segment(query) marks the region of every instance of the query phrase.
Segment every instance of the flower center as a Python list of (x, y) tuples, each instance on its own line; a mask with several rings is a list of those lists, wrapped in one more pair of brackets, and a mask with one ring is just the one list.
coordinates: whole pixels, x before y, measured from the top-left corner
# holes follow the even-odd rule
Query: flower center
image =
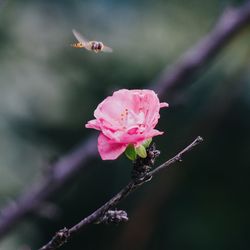
[(138, 132), (142, 133), (145, 129), (145, 115), (142, 109), (139, 110), (139, 113), (136, 113), (131, 110), (128, 110), (126, 107), (125, 109), (120, 115), (120, 123), (123, 129), (125, 130), (133, 128), (137, 128), (138, 130)]

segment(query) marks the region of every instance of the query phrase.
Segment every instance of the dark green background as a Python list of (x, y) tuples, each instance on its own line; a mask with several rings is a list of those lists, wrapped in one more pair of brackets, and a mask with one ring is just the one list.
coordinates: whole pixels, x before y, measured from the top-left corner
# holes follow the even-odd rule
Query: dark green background
[[(164, 68), (174, 62), (212, 28), (225, 7), (229, 4), (240, 4), (244, 1), (209, 0), (131, 1), (79, 1), (7, 1), (0, 2), (0, 207), (12, 201), (23, 189), (28, 190), (32, 181), (38, 181), (50, 162), (63, 155), (93, 132), (84, 128), (84, 124), (93, 117), (93, 112), (98, 103), (115, 90), (122, 88), (145, 88), (158, 77)], [(66, 250), (120, 249), (223, 250), (247, 250), (250, 246), (249, 214), (250, 206), (249, 190), (250, 162), (250, 29), (249, 25), (194, 79), (171, 100), (170, 108), (161, 111), (161, 117), (157, 129), (167, 132), (154, 140), (162, 153), (157, 163), (162, 163), (200, 134), (206, 141), (187, 156), (184, 161), (156, 178), (133, 194), (118, 207), (128, 212), (131, 221), (122, 225), (93, 225), (62, 248)], [(18, 225), (0, 244), (0, 250), (36, 249), (49, 240), (55, 231), (65, 226), (71, 226), (101, 205), (128, 182), (131, 168), (130, 162), (123, 156), (115, 161), (101, 161), (100, 157), (92, 161), (89, 167), (57, 194), (35, 214)], [(75, 41), (71, 29), (76, 29), (88, 38), (102, 41), (114, 48), (114, 54), (96, 54), (83, 50), (72, 49), (69, 44)], [(47, 213), (48, 208), (54, 213)]]

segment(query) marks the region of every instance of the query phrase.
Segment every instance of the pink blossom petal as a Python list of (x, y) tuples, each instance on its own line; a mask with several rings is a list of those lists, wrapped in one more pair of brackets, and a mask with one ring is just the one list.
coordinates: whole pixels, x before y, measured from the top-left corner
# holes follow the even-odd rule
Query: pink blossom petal
[(118, 158), (126, 149), (127, 145), (124, 144), (114, 143), (107, 137), (101, 133), (100, 134), (98, 138), (98, 150), (102, 159), (105, 160), (113, 160)]
[(93, 120), (88, 121), (87, 125), (86, 123), (85, 126), (87, 128), (92, 128), (98, 130), (100, 130), (100, 126), (98, 121), (95, 119)]
[(151, 130), (144, 132), (146, 133), (140, 134), (127, 134), (129, 133), (124, 134), (120, 137), (120, 141), (127, 144), (139, 144), (145, 140), (151, 138), (155, 136), (162, 135), (164, 132), (159, 131), (155, 129), (151, 129)]
[(152, 91), (154, 93), (148, 92), (146, 96), (145, 94), (144, 100), (143, 102), (146, 116), (145, 120), (145, 124), (149, 127), (155, 127), (158, 122), (159, 117), (160, 103), (158, 98), (156, 94)]
[(94, 113), (94, 116), (98, 119), (102, 118), (106, 120), (111, 120), (113, 124), (121, 123), (122, 113), (124, 116), (125, 110), (138, 111), (139, 107), (138, 103), (140, 102), (138, 95), (134, 95), (130, 90), (123, 89), (118, 91), (114, 92), (113, 96), (111, 96), (107, 97), (104, 101), (100, 103)]
[(153, 131), (149, 131), (151, 132), (147, 134), (148, 139), (149, 138), (153, 138), (152, 137), (164, 134), (164, 132), (156, 130), (156, 129), (151, 130)]
[(146, 139), (145, 134), (123, 134), (120, 138), (120, 140), (124, 143), (129, 144), (133, 144), (144, 141)]
[(160, 103), (160, 108), (167, 107), (169, 107), (169, 104), (165, 102), (161, 102), (163, 103)]

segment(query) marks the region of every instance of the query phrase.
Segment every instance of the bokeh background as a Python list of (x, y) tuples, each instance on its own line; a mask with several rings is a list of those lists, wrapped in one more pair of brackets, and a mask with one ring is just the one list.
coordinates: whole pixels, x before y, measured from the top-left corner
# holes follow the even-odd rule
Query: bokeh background
[[(145, 88), (157, 78), (164, 68), (176, 61), (184, 52), (210, 31), (224, 8), (230, 4), (240, 4), (244, 1), (215, 0), (121, 1), (108, 0), (70, 1), (28, 1), (0, 1), (0, 207), (12, 202), (24, 190), (28, 190), (31, 184), (39, 180), (51, 163), (65, 154), (94, 132), (84, 128), (84, 124), (93, 117), (93, 112), (98, 103), (115, 90), (122, 88)], [(250, 156), (250, 27), (248, 26), (208, 65), (184, 88), (173, 99), (170, 95), (170, 108), (162, 111), (158, 129), (166, 132), (163, 136), (154, 139), (162, 153), (157, 163), (163, 162), (199, 135), (205, 138), (205, 143), (186, 156), (185, 160), (154, 179), (119, 205), (128, 212), (131, 221), (122, 225), (92, 225), (62, 248), (66, 250), (92, 249), (132, 249), (211, 250), (250, 249), (250, 195)], [(104, 162), (99, 157), (90, 161), (89, 166), (31, 216), (20, 223), (0, 243), (0, 250), (16, 250), (36, 249), (49, 240), (55, 231), (65, 226), (70, 227), (101, 205), (127, 183), (130, 177), (131, 165), (124, 156), (117, 160)], [(114, 49), (114, 54), (97, 54), (71, 48), (69, 44), (75, 41), (72, 32), (73, 27), (90, 39), (101, 40)]]

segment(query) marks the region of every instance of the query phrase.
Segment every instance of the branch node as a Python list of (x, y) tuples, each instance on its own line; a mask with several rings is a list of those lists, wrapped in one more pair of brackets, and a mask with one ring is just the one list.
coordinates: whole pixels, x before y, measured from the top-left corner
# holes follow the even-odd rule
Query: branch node
[(114, 209), (116, 210), (110, 210), (106, 211), (102, 217), (95, 223), (98, 224), (102, 223), (106, 224), (110, 224), (112, 223), (119, 224), (119, 223), (128, 221), (128, 217), (126, 211), (122, 210), (118, 210)]
[(196, 139), (197, 142), (202, 142), (204, 139), (200, 136), (199, 135)]
[(181, 162), (183, 161), (181, 157), (181, 155), (177, 155), (176, 157), (176, 161)]
[(155, 162), (155, 159), (160, 155), (160, 151), (156, 149), (156, 147), (155, 143), (151, 143), (151, 145), (146, 149), (147, 153), (147, 157), (145, 158), (137, 157), (137, 158), (133, 163), (133, 169), (131, 174), (132, 178), (135, 182), (135, 183), (139, 183), (149, 181), (151, 180), (152, 176), (147, 174), (151, 171), (151, 170)]
[(56, 249), (60, 247), (66, 243), (68, 238), (70, 237), (70, 233), (68, 229), (66, 227), (58, 231), (49, 243), (40, 249), (43, 250), (48, 249), (48, 250), (52, 249)]

